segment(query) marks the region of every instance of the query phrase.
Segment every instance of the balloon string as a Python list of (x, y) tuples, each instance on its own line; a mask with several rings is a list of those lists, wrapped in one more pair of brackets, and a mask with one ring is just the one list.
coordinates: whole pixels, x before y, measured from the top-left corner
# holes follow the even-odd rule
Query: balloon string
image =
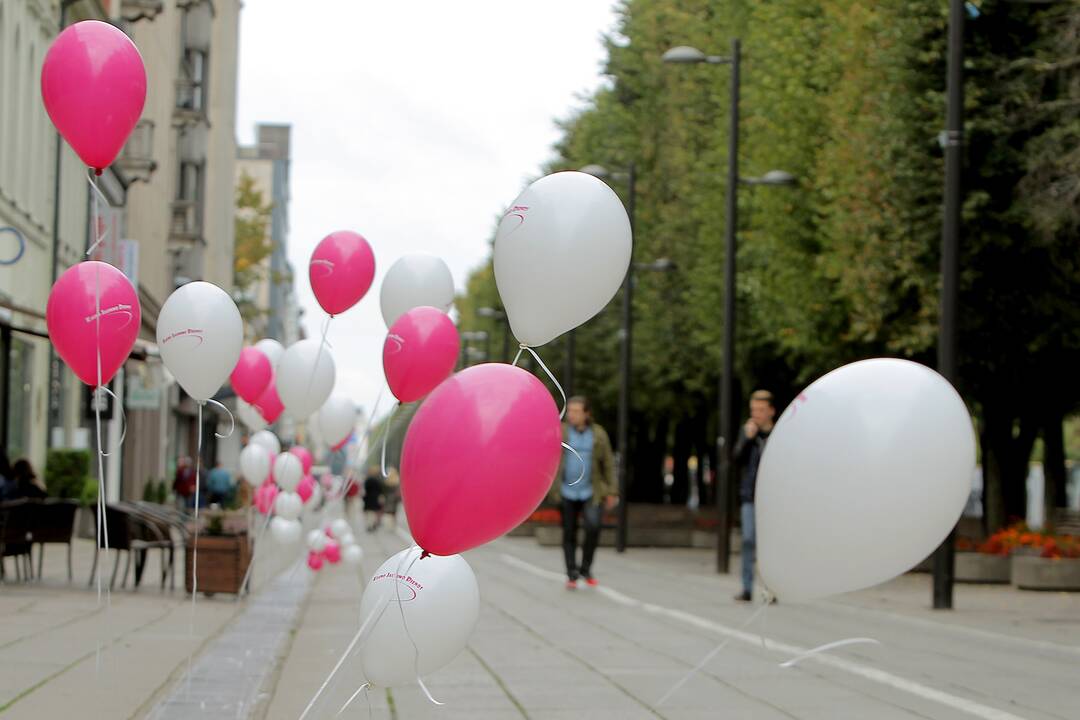
[(352, 464), (350, 465), (349, 472), (342, 490), (342, 498), (347, 497), (348, 491), (355, 482), (356, 464), (360, 459), (360, 455), (365, 445), (365, 441), (368, 439), (372, 424), (383, 396), (383, 389), (378, 394), (372, 410), (367, 419), (363, 433), (361, 435), (361, 440), (357, 445), (357, 451)]
[[(655, 707), (659, 707), (665, 702), (687, 682), (702, 669), (732, 641), (733, 637), (727, 637), (711, 651), (687, 673), (678, 681), (656, 702)], [(765, 612), (769, 604), (767, 599), (750, 617), (739, 626), (740, 629), (744, 628), (749, 625), (758, 617)]]
[(189, 622), (189, 633), (190, 647), (187, 662), (187, 689), (190, 693), (192, 659), (194, 651), (194, 632), (197, 586), (197, 578), (198, 542), (200, 529), (199, 520), (200, 486), (202, 439), (203, 427), (203, 409), (204, 401), (199, 401), (197, 405), (197, 433), (196, 480), (194, 504), (194, 536), (192, 558), (192, 598)]
[[(98, 390), (110, 396), (114, 399), (116, 407), (120, 413), (121, 425), (121, 434), (117, 444), (116, 451), (122, 446), (126, 437), (127, 425), (126, 418), (126, 414), (123, 409), (120, 399), (115, 393), (106, 386), (100, 386)], [(103, 453), (106, 458), (113, 454), (111, 453)]]
[(101, 217), (99, 203), (104, 203), (104, 207), (110, 207), (108, 200), (98, 187), (96, 175), (90, 172), (88, 177), (88, 181), (93, 194), (93, 232), (95, 241), (85, 253), (85, 257), (90, 257), (100, 244), (105, 241), (108, 235), (108, 230), (99, 233)]
[(250, 559), (243, 579), (240, 585), (240, 589), (239, 593), (241, 596), (245, 594), (247, 586), (252, 574), (252, 570), (261, 544), (261, 540), (267, 529), (273, 516), (272, 512), (268, 511), (262, 526), (256, 536), (254, 550)]
[[(562, 400), (562, 405), (559, 416), (560, 420), (564, 417), (566, 410), (567, 398), (564, 390), (554, 375), (544, 363), (536, 352), (530, 347), (521, 343), (518, 355), (519, 358), (522, 351), (528, 352), (539, 365), (558, 390)], [(517, 357), (514, 363), (516, 366)]]
[[(103, 380), (100, 337), (101, 301), (100, 268), (95, 265), (95, 315), (96, 385), (94, 394), (95, 422), (98, 462), (98, 499), (97, 538), (95, 551), (96, 557), (100, 552), (102, 540), (104, 541), (104, 564), (108, 565), (109, 555), (109, 541), (106, 508), (106, 479), (104, 467), (105, 454), (102, 443), (100, 395), (99, 391), (103, 386)], [(101, 573), (102, 563), (97, 563), (97, 606), (101, 606)], [(95, 674), (100, 673), (101, 638), (99, 634), (95, 655)], [(106, 588), (106, 612), (111, 611), (111, 583)], [(95, 235), (98, 227), (95, 202)]]
[[(429, 701), (438, 707), (444, 704), (434, 698), (420, 677), (419, 666), (420, 655), (418, 646), (408, 626), (400, 593), (400, 586), (402, 578), (401, 567), (405, 560), (412, 554), (412, 550), (404, 555), (399, 562), (395, 578), (395, 596), (401, 617), (403, 628), (414, 650), (414, 665), (416, 680)], [(417, 560), (424, 556), (423, 550), (418, 546), (413, 547), (421, 552), (412, 559), (405, 571), (406, 578)]]
[(394, 405), (386, 422), (386, 428), (383, 433), (381, 453), (381, 471), (383, 479), (388, 477), (386, 462), (387, 443), (392, 424), (393, 418), (396, 411), (400, 406), (400, 401)]
[(230, 429), (226, 434), (222, 434), (215, 432), (215, 436), (218, 438), (224, 439), (232, 436), (235, 430), (235, 419), (232, 413), (224, 404), (212, 399), (208, 399), (205, 401), (222, 409), (228, 416), (230, 420)]
[(298, 720), (304, 720), (309, 714), (316, 703), (335, 677), (347, 659), (351, 655), (369, 627), (378, 622), (391, 603), (388, 598), (381, 608), (374, 609), (363, 622), (342, 655), (309, 702)]
[(571, 452), (578, 460), (581, 467), (579, 477), (574, 482), (567, 484), (571, 486), (575, 485), (583, 479), (585, 472), (585, 467), (583, 459), (575, 449), (566, 442), (561, 442), (562, 447)]
[(350, 697), (334, 716), (337, 717), (341, 716), (356, 698), (362, 693), (363, 691), (367, 700), (370, 718), (372, 715), (372, 708), (370, 698), (367, 691), (370, 686), (370, 683), (363, 683)]
[(828, 643), (815, 648), (801, 654), (785, 662), (780, 664), (780, 668), (789, 668), (793, 667), (804, 660), (829, 650), (850, 645), (859, 644), (870, 644), (881, 645), (880, 641), (873, 638), (859, 637), (840, 640)]
[(324, 346), (330, 347), (326, 340), (330, 322), (333, 318), (333, 315), (328, 315), (323, 325), (322, 333), (320, 342), (316, 357), (310, 377), (307, 389), (307, 394), (310, 395), (313, 384), (318, 371)]

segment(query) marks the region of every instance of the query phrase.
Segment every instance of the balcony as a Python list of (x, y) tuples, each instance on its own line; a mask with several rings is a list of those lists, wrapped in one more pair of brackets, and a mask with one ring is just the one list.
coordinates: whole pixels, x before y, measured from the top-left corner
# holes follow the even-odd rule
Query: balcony
[(151, 176), (156, 169), (157, 164), (153, 157), (154, 121), (147, 119), (141, 119), (132, 132), (122, 150), (117, 162), (120, 169), (132, 182), (139, 181), (148, 182)]
[(195, 201), (187, 200), (174, 200), (171, 206), (171, 222), (169, 236), (170, 245), (186, 246), (203, 244), (205, 242), (202, 235), (202, 219), (201, 204)]
[(182, 76), (176, 80), (176, 102), (173, 115), (174, 125), (180, 127), (189, 127), (207, 122), (205, 89), (205, 85), (188, 77)]
[(186, 125), (179, 128), (178, 133), (178, 144), (177, 148), (179, 158), (182, 163), (190, 163), (201, 164), (206, 161), (208, 152), (208, 127), (204, 122), (193, 125)]
[(120, 10), (122, 18), (129, 23), (134, 23), (144, 19), (152, 21), (164, 8), (164, 4), (163, 0), (122, 0), (120, 4)]

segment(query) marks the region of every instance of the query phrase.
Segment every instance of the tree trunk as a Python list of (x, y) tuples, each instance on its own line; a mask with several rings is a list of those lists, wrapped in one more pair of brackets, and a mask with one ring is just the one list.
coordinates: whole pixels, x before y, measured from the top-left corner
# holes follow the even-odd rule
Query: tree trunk
[(1027, 513), (1027, 500), (1026, 483), (1031, 452), (1039, 428), (1030, 415), (1017, 413), (1009, 408), (995, 407), (992, 402), (985, 404), (982, 444), (984, 475), (984, 514), (988, 531), (992, 532), (1012, 522), (1025, 520)]
[(1043, 424), (1044, 456), (1043, 462), (1044, 470), (1044, 488), (1045, 526), (1049, 531), (1053, 531), (1057, 508), (1063, 508), (1067, 506), (1066, 491), (1066, 473), (1063, 428), (1063, 413), (1050, 407), (1046, 412)]
[(635, 439), (633, 443), (633, 480), (629, 493), (631, 502), (652, 503), (661, 503), (663, 499), (663, 476), (662, 465), (667, 443), (668, 423), (667, 418), (661, 418), (654, 426), (638, 415), (631, 427), (636, 428)]

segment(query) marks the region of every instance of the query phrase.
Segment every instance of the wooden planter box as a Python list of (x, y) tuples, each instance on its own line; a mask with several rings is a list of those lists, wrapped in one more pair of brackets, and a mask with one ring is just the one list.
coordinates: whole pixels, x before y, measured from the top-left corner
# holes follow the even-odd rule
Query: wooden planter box
[[(218, 592), (238, 594), (251, 559), (251, 551), (246, 533), (241, 535), (199, 536), (197, 543), (198, 551), (198, 591), (211, 595)], [(190, 545), (185, 548), (185, 576), (186, 590), (190, 593), (193, 588), (193, 549)]]
[(1011, 557), (974, 552), (957, 552), (955, 556), (955, 580), (962, 583), (979, 584), (1006, 584), (1010, 582), (1012, 565)]
[(1012, 582), (1016, 587), (1026, 590), (1055, 591), (1080, 591), (1080, 559), (1045, 558), (1020, 555), (1012, 557)]

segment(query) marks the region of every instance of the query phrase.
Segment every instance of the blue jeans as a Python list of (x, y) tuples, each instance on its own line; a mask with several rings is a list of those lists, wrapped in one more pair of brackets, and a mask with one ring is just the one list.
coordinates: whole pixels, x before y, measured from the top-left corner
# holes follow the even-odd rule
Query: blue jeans
[(743, 502), (741, 506), (742, 552), (742, 581), (744, 593), (752, 596), (753, 589), (756, 537), (754, 502)]

